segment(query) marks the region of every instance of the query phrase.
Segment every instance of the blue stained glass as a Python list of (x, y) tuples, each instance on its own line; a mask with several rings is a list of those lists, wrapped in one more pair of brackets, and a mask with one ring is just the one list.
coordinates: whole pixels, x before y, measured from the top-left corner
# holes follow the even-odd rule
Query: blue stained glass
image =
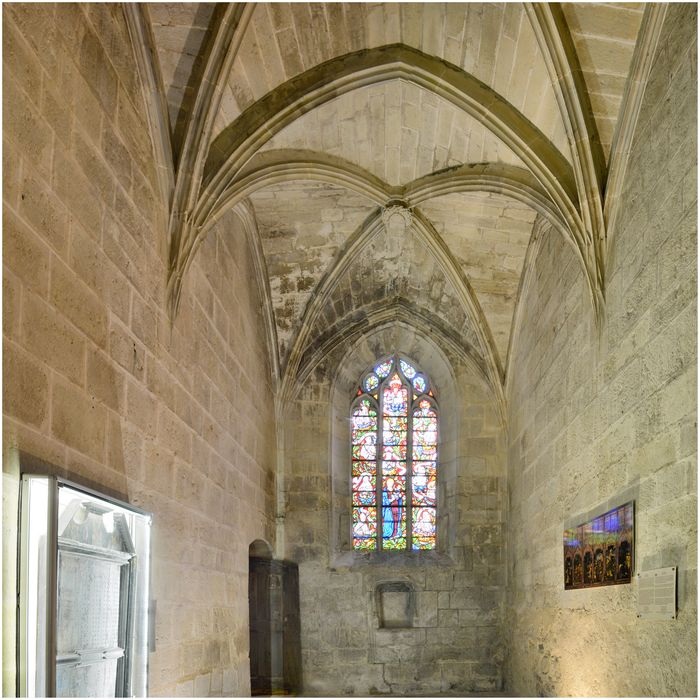
[(426, 384), (425, 380), (421, 375), (417, 375), (413, 380), (413, 385), (416, 390), (419, 394), (425, 392), (426, 388)]
[(378, 386), (379, 382), (378, 376), (372, 373), (367, 376), (364, 383), (365, 390), (368, 392), (372, 392)]
[(393, 361), (391, 359), (379, 364), (374, 368), (374, 372), (377, 374), (380, 379), (384, 379), (390, 372)]
[(416, 375), (416, 371), (414, 367), (404, 360), (400, 360), (400, 366), (403, 373), (406, 378), (410, 381)]

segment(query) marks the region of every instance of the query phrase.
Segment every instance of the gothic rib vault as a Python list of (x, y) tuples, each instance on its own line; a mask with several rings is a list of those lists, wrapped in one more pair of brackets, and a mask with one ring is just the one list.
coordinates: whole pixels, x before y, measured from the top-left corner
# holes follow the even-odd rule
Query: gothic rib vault
[[(535, 223), (542, 218), (574, 247), (588, 281), (589, 296), (600, 324), (604, 322), (607, 231), (639, 96), (663, 12), (662, 6), (494, 5), (228, 5), (163, 3), (127, 7), (132, 40), (137, 43), (169, 231), (170, 263), (168, 286), (171, 314), (176, 316), (183, 278), (205, 232), (231, 207), (240, 212), (259, 251), (257, 270), (267, 309), (269, 350), (281, 397), (292, 393), (301, 361), (319, 345), (318, 325), (339, 330), (369, 315), (381, 299), (416, 309), (433, 300), (426, 314), (441, 317), (438, 308), (451, 308), (462, 317), (445, 323), (470, 339), (469, 346), (501, 403), (519, 295), (527, 277), (526, 253)], [(423, 236), (422, 244), (380, 245), (379, 213), (392, 205), (411, 211), (410, 240)], [(373, 273), (397, 276), (390, 289), (377, 280), (375, 294), (351, 295), (352, 275), (367, 281)], [(405, 269), (388, 272), (401, 253)]]

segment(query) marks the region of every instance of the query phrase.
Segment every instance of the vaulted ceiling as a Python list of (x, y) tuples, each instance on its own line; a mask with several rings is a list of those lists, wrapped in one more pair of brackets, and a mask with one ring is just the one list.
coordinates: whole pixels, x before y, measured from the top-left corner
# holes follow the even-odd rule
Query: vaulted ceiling
[(534, 226), (550, 227), (550, 235), (564, 235), (578, 251), (596, 314), (601, 315), (605, 296), (605, 261), (614, 227), (614, 204), (626, 163), (625, 148), (643, 90), (649, 45), (655, 41), (660, 6), (638, 4), (424, 3), (271, 4), (157, 3), (125, 7), (143, 80), (168, 223), (171, 266), (169, 286), (172, 313), (176, 315), (182, 279), (202, 235), (229, 207), (241, 208), (260, 250), (261, 289), (268, 309), (271, 362), (281, 386), (290, 383), (322, 350), (390, 317), (422, 319), (475, 360), (498, 395), (502, 396), (520, 289)]

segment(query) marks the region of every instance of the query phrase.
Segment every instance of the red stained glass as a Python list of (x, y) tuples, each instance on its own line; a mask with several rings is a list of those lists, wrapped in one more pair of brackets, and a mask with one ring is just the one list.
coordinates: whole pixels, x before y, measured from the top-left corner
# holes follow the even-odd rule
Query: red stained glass
[(383, 446), (382, 451), (382, 455), (384, 460), (406, 460), (406, 445), (405, 445), (386, 446), (388, 445)]
[[(353, 492), (359, 491), (375, 493), (376, 479), (375, 475), (366, 472), (364, 473), (353, 477), (352, 484)], [(370, 505), (372, 503), (364, 502), (361, 504), (356, 505)]]
[(415, 475), (436, 476), (436, 465), (434, 461), (422, 461), (420, 462), (414, 462), (412, 472)]
[(352, 453), (353, 459), (372, 461), (376, 459), (376, 446), (373, 444), (364, 444), (362, 445), (356, 445), (352, 446)]
[(408, 413), (408, 391), (402, 383), (398, 374), (394, 374), (391, 378), (389, 385), (383, 390), (383, 409), (384, 415), (391, 416), (406, 416)]
[(406, 474), (406, 461), (384, 461), (382, 464), (382, 473), (385, 475), (397, 475), (402, 476)]
[(377, 546), (377, 542), (375, 537), (370, 538), (353, 538), (353, 549), (362, 551), (367, 550), (376, 550)]
[(412, 478), (412, 504), (415, 506), (436, 506), (436, 477), (434, 474), (430, 476), (424, 475), (414, 475)]

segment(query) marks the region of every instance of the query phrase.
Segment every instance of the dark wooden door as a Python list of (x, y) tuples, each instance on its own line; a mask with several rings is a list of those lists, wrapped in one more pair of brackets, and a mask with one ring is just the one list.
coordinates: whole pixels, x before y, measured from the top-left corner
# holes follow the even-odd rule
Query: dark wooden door
[(250, 557), (249, 562), (249, 607), (251, 695), (256, 696), (268, 696), (272, 694), (271, 651), (270, 571), (272, 560)]
[(279, 694), (297, 694), (301, 692), (301, 663), (298, 567), (295, 563), (251, 557), (249, 561), (250, 666), (251, 672), (251, 693), (255, 696)]
[(300, 617), (299, 596), (299, 579), (298, 566), (291, 562), (283, 562), (283, 689), (286, 694), (299, 694), (302, 689)]

